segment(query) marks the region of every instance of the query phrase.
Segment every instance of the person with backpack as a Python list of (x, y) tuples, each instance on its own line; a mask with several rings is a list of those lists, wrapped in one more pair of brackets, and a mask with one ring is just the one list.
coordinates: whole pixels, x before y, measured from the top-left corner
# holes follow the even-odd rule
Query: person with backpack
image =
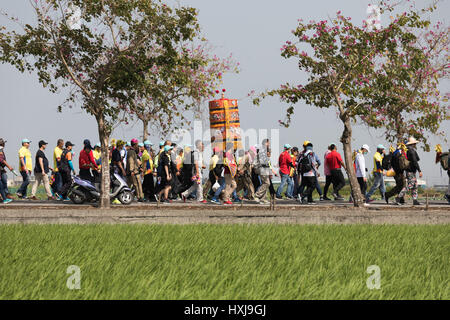
[(284, 144), (284, 151), (280, 154), (278, 162), (279, 164), (279, 173), (281, 178), (281, 182), (276, 192), (276, 199), (283, 199), (281, 194), (287, 182), (287, 188), (285, 194), (287, 198), (292, 198), (293, 189), (294, 185), (293, 181), (290, 175), (291, 168), (294, 168), (294, 163), (292, 159), (291, 152), (290, 152), (292, 147), (288, 144)]
[(337, 147), (333, 142), (330, 146), (330, 153), (326, 157), (325, 161), (330, 169), (331, 179), (333, 186), (333, 197), (337, 200), (345, 200), (338, 192), (345, 186), (345, 179), (341, 169), (342, 168), (346, 169), (345, 164), (339, 152), (337, 152)]
[(420, 202), (418, 200), (418, 187), (416, 173), (419, 172), (419, 177), (422, 178), (423, 174), (420, 168), (419, 163), (420, 159), (418, 155), (416, 150), (416, 146), (418, 142), (414, 137), (410, 137), (406, 145), (408, 149), (406, 155), (409, 162), (408, 166), (405, 170), (406, 180), (406, 184), (398, 196), (403, 199), (407, 191), (410, 191), (413, 199), (413, 205), (420, 205)]
[(313, 151), (313, 147), (311, 143), (309, 143), (306, 148), (306, 152), (302, 155), (299, 161), (299, 165), (298, 170), (302, 176), (302, 180), (307, 190), (301, 195), (301, 203), (306, 204), (316, 204), (313, 200), (312, 194), (316, 186), (316, 180), (319, 175), (317, 171), (317, 166), (315, 158)]
[[(320, 175), (318, 170), (321, 164), (321, 162), (319, 158), (316, 153), (312, 151), (312, 157), (314, 157), (315, 168), (314, 172), (316, 176), (315, 182), (316, 180), (315, 188), (317, 191), (319, 195), (320, 199), (320, 201), (324, 201), (322, 190), (318, 180), (318, 176)], [(305, 181), (301, 180), (304, 182), (299, 185), (297, 192), (297, 197), (299, 197), (299, 201), (302, 202), (301, 199), (306, 185)], [(299, 156), (300, 160), (307, 151), (308, 146), (309, 147), (313, 148), (313, 144), (309, 141), (305, 141), (303, 147), (304, 147), (304, 151), (300, 153), (300, 158)], [(295, 168), (298, 168), (298, 163), (297, 161), (297, 167)], [(301, 173), (300, 176), (301, 178)]]
[(389, 203), (389, 198), (390, 198), (396, 195), (395, 202), (396, 205), (401, 205), (404, 203), (404, 199), (400, 198), (399, 194), (403, 189), (405, 185), (405, 176), (404, 171), (409, 165), (409, 161), (407, 160), (406, 147), (403, 143), (398, 143), (396, 150), (392, 153), (391, 160), (391, 166), (395, 173), (394, 178), (396, 185), (390, 191), (386, 192), (385, 196), (385, 200), (388, 205)]
[(366, 204), (374, 201), (370, 199), (374, 192), (379, 188), (381, 193), (382, 199), (385, 199), (385, 188), (384, 177), (385, 173), (382, 165), (385, 152), (385, 147), (381, 144), (377, 146), (377, 151), (374, 156), (374, 170), (373, 168), (374, 183), (369, 191), (366, 195)]
[(75, 169), (74, 169), (72, 160), (73, 158), (72, 150), (74, 145), (69, 140), (65, 144), (65, 148), (61, 155), (61, 159), (59, 162), (58, 171), (60, 172), (62, 181), (62, 186), (59, 193), (55, 193), (56, 199), (68, 201), (69, 199), (67, 198), (68, 192), (72, 184), (71, 170), (75, 176)]

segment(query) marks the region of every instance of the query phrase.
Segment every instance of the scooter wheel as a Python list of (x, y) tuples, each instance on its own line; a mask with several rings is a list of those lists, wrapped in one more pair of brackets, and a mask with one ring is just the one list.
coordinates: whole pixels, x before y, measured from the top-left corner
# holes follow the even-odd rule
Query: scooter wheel
[(76, 193), (72, 192), (69, 197), (70, 197), (71, 201), (75, 204), (82, 204), (86, 201), (86, 197)]
[(127, 205), (131, 204), (132, 200), (133, 200), (133, 196), (132, 192), (128, 191), (124, 191), (118, 195), (118, 199), (122, 204)]

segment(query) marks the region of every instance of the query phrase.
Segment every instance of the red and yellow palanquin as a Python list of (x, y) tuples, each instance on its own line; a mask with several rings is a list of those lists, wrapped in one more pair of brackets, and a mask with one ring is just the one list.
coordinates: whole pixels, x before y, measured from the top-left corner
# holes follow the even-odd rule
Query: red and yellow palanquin
[(223, 94), (220, 100), (214, 100), (209, 102), (211, 136), (211, 142), (212, 148), (219, 148), (219, 150), (226, 150), (226, 144), (230, 142), (234, 144), (234, 150), (242, 148), (241, 132), (240, 125), (239, 112), (237, 100), (233, 99), (226, 99)]

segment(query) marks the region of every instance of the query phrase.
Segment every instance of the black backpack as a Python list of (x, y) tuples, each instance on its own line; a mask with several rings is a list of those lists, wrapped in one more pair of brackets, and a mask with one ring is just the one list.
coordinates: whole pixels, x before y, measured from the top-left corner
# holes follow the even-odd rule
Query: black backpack
[(313, 169), (312, 164), (310, 160), (308, 155), (303, 155), (299, 162), (299, 170), (302, 174), (310, 171)]
[(70, 171), (69, 163), (67, 159), (67, 155), (70, 151), (66, 149), (64, 149), (61, 155), (61, 159), (57, 164), (58, 170), (61, 171)]
[(382, 168), (385, 170), (390, 170), (392, 167), (392, 153), (389, 154), (384, 156), (384, 157), (382, 161)]
[(443, 169), (445, 170), (449, 170), (449, 160), (450, 150), (449, 152), (445, 152), (441, 154), (440, 159), (440, 163)]
[(159, 156), (157, 170), (157, 176), (160, 177), (163, 175), (164, 169), (162, 163), (162, 157), (166, 156), (165, 154), (161, 153)]

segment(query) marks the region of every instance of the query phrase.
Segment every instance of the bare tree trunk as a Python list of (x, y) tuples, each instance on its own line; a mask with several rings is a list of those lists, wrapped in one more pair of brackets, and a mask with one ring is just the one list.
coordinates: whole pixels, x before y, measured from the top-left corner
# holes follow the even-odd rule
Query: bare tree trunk
[(143, 141), (146, 141), (148, 138), (148, 126), (149, 124), (148, 120), (142, 120), (143, 124)]
[(356, 173), (354, 169), (352, 155), (352, 148), (351, 144), (352, 132), (351, 123), (349, 118), (340, 119), (344, 122), (344, 130), (341, 137), (341, 142), (343, 143), (344, 155), (346, 167), (346, 171), (349, 179), (351, 190), (352, 195), (355, 207), (362, 207), (364, 203), (364, 198), (361, 192), (359, 184), (357, 180)]
[(101, 177), (101, 192), (100, 199), (99, 208), (104, 209), (110, 208), (110, 178), (109, 155), (109, 132), (106, 126), (103, 115), (100, 115), (97, 119), (99, 135), (101, 146), (101, 158), (102, 162)]

